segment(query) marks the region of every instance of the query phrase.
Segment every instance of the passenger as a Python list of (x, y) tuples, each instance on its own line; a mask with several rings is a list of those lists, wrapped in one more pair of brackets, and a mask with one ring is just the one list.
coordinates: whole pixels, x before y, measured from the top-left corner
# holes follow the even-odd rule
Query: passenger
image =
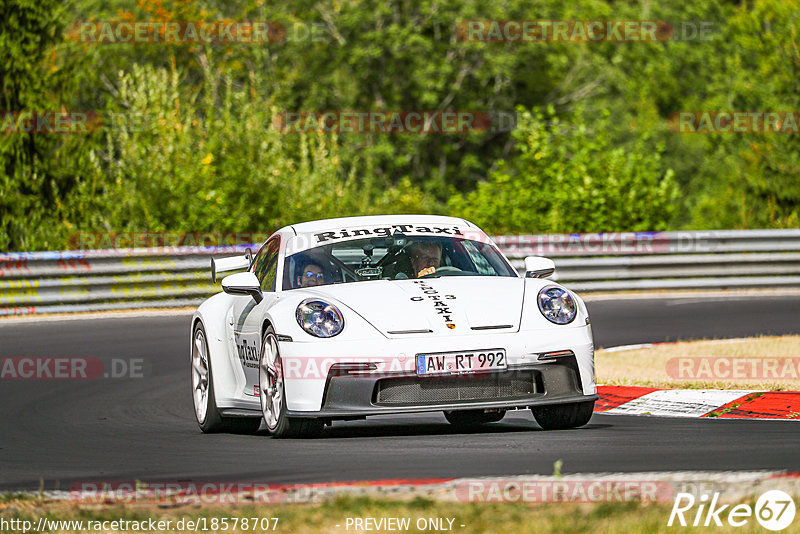
[(325, 285), (325, 276), (322, 268), (319, 264), (312, 262), (307, 262), (304, 267), (300, 270), (300, 274), (297, 278), (296, 287), (310, 287)]

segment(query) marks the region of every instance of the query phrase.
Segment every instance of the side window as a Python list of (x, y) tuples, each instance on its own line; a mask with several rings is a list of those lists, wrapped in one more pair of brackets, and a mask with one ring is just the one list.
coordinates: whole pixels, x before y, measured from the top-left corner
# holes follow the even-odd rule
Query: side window
[(274, 291), (277, 274), (277, 267), (280, 242), (280, 237), (276, 236), (265, 243), (265, 244), (258, 253), (254, 261), (253, 271), (259, 281), (262, 291)]

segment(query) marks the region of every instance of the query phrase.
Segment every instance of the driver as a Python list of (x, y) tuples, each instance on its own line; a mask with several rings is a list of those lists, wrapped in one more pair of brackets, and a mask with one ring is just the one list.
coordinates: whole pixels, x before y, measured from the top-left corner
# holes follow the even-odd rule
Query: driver
[(435, 273), (440, 264), (442, 251), (441, 247), (438, 243), (422, 241), (424, 242), (415, 242), (408, 246), (409, 257), (412, 267), (414, 273), (417, 278), (427, 275)]
[(305, 263), (304, 267), (300, 271), (300, 273), (297, 279), (296, 287), (311, 287), (323, 285), (325, 284), (325, 276), (322, 267), (318, 264), (310, 261)]

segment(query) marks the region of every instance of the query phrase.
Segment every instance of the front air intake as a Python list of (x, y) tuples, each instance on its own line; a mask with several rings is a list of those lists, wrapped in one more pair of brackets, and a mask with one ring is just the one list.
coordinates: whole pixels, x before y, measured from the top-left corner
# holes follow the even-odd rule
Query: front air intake
[(443, 404), (455, 402), (514, 400), (544, 393), (541, 378), (536, 370), (445, 377), (428, 377), (424, 378), (412, 377), (381, 379), (376, 385), (372, 403), (378, 405), (404, 405)]

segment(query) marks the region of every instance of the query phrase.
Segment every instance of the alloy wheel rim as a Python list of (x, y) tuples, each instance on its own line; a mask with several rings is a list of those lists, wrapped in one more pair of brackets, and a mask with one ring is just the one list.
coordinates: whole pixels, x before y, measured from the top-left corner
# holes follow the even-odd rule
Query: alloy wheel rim
[(273, 334), (269, 334), (265, 337), (260, 357), (259, 372), (260, 400), (263, 416), (268, 430), (274, 430), (277, 426), (279, 421), (283, 399), (283, 379), (279, 371), (280, 365), (280, 358), (276, 339)]
[(204, 423), (208, 409), (209, 376), (208, 355), (207, 348), (204, 335), (202, 330), (198, 330), (195, 334), (192, 353), (192, 382), (194, 406), (197, 420), (200, 424)]

